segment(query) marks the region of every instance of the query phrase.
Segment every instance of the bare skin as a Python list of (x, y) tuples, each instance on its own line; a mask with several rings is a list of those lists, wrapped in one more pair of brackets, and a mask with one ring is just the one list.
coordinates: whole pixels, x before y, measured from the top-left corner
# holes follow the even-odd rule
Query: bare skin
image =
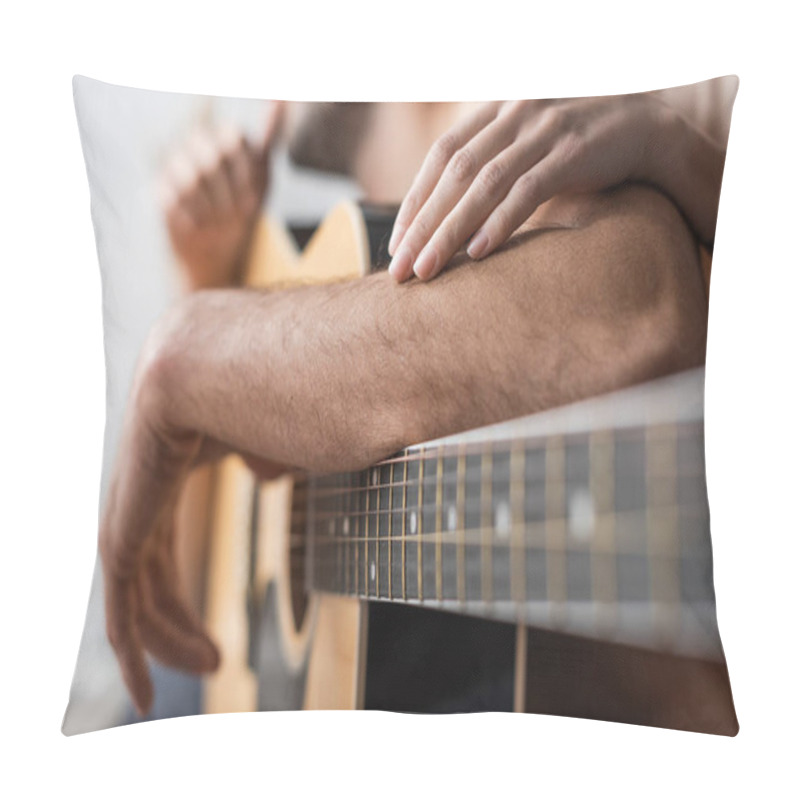
[[(313, 470), (358, 469), (409, 444), (535, 411), (704, 363), (707, 309), (690, 209), (677, 210), (667, 183), (681, 173), (677, 164), (661, 178), (661, 190), (629, 185), (617, 190), (539, 198), (519, 228), (495, 240), (478, 263), (463, 253), (437, 263), (437, 281), (402, 283), (386, 272), (354, 282), (275, 293), (230, 289), (188, 295), (154, 329), (139, 364), (100, 534), (108, 634), (136, 708), (144, 714), (153, 700), (145, 652), (171, 666), (199, 673), (215, 670), (220, 656), (178, 587), (175, 547), (175, 507), (192, 468), (235, 451), (265, 478), (289, 467)], [(190, 289), (234, 284), (267, 181), (262, 174), (278, 125), (272, 115), (259, 143), (228, 139), (194, 148), (194, 161), (165, 191), (168, 228)], [(447, 129), (481, 110), (434, 104), (400, 104), (350, 110), (357, 144), (342, 154), (318, 133), (336, 126), (320, 126), (314, 136), (303, 136), (303, 118), (287, 120), (296, 155), (321, 166), (334, 151), (341, 156), (331, 168), (351, 170), (373, 200), (398, 200), (412, 183), (419, 161)], [(250, 169), (245, 181), (237, 179), (236, 164)]]
[(179, 267), (185, 290), (191, 291), (232, 285), (240, 281), (250, 239), (269, 181), (269, 154), (280, 129), (282, 105), (270, 104), (260, 137), (252, 142), (239, 131), (229, 128), (214, 131), (198, 129), (182, 149), (174, 153), (168, 164), (160, 186), (161, 203), (169, 236)]
[[(542, 202), (562, 193), (598, 191), (633, 180), (657, 186), (676, 202), (701, 243), (712, 246), (727, 142), (715, 138), (679, 110), (666, 92), (630, 95), (484, 104), (451, 127), (432, 147), (401, 206), (388, 249), (394, 257), (389, 270), (400, 282), (414, 275), (423, 280), (434, 278), (469, 239), (468, 256), (479, 259), (503, 244)], [(722, 127), (724, 120), (702, 121), (710, 129)], [(736, 78), (718, 80), (734, 92)]]
[(406, 444), (504, 419), (703, 363), (705, 348), (705, 297), (693, 238), (673, 205), (658, 193), (640, 186), (604, 195), (558, 200), (542, 207), (525, 230), (481, 265), (463, 257), (432, 284), (397, 284), (386, 272), (355, 282), (276, 293), (236, 290), (195, 293), (177, 306), (153, 331), (139, 367), (100, 538), (105, 580), (108, 633), (136, 707), (144, 713), (153, 695), (144, 657), (145, 650), (170, 665), (197, 672), (215, 669), (218, 652), (175, 588), (172, 549), (174, 506), (191, 466), (233, 451), (243, 454), (264, 475), (277, 474), (285, 464), (312, 470), (360, 468)]

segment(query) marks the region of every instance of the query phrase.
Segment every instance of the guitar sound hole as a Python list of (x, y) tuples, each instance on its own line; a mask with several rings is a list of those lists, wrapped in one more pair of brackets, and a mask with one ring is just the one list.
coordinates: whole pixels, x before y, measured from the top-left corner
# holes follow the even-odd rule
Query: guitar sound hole
[(306, 612), (308, 600), (305, 583), (306, 549), (306, 522), (308, 490), (307, 480), (297, 480), (294, 486), (292, 498), (290, 534), (289, 541), (289, 568), (291, 601), (294, 624), (298, 632), (302, 627)]

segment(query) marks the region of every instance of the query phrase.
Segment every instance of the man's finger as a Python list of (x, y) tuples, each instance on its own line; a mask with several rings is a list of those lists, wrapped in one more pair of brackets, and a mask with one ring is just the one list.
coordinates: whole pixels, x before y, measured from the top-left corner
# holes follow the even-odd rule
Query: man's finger
[(401, 205), (393, 227), (388, 248), (389, 253), (393, 257), (408, 228), (436, 186), (444, 170), (457, 150), (461, 148), (492, 121), (497, 115), (498, 103), (488, 103), (483, 105), (474, 113), (463, 120), (436, 142), (427, 155), (419, 172), (415, 178)]
[(234, 197), (227, 170), (223, 162), (224, 155), (221, 144), (217, 141), (206, 131), (196, 131), (190, 141), (191, 151), (198, 170), (198, 180), (211, 204), (215, 217), (224, 218), (232, 212), (234, 207)]
[(219, 664), (219, 656), (216, 650), (210, 650), (207, 644), (201, 638), (188, 636), (178, 629), (171, 621), (164, 618), (151, 606), (146, 606), (141, 610), (138, 620), (143, 645), (154, 658), (166, 666), (195, 674), (202, 674), (215, 670)]
[[(164, 590), (155, 587), (151, 568), (149, 564), (139, 575), (139, 593), (141, 601), (138, 610), (137, 620), (141, 633), (142, 643), (155, 658), (167, 666), (195, 673), (201, 673), (213, 670), (218, 666), (219, 658), (217, 651), (205, 635), (192, 630), (193, 626), (189, 623), (189, 628), (176, 623), (175, 610), (176, 606), (170, 597), (163, 607), (155, 601), (159, 595), (164, 603)], [(178, 617), (185, 623), (189, 622), (187, 617), (179, 612)], [(169, 610), (169, 615), (162, 612), (164, 608)]]
[(187, 236), (196, 229), (195, 223), (193, 218), (180, 202), (180, 198), (175, 187), (169, 179), (165, 177), (158, 183), (158, 196), (168, 230), (173, 239)]
[(104, 584), (107, 636), (116, 656), (125, 685), (139, 714), (143, 716), (150, 710), (153, 698), (153, 688), (146, 661), (144, 648), (136, 624), (138, 609), (135, 581), (113, 578), (106, 572)]
[(213, 204), (206, 192), (206, 187), (200, 180), (197, 167), (193, 161), (186, 152), (180, 152), (175, 154), (169, 163), (167, 168), (169, 176), (177, 194), (178, 202), (182, 208), (191, 218), (194, 224), (199, 226), (205, 223), (213, 215)]
[(208, 636), (200, 620), (185, 600), (181, 597), (179, 575), (175, 564), (171, 544), (157, 551), (148, 562), (146, 578), (150, 597), (156, 610), (166, 619), (170, 620), (180, 629), (189, 634), (200, 637), (206, 644), (210, 652), (216, 654), (216, 647)]
[(165, 435), (160, 424), (156, 423), (158, 399), (150, 373), (145, 370), (137, 377), (130, 408), (137, 410), (126, 419), (120, 444), (120, 452), (125, 454), (115, 473), (100, 533), (100, 546), (105, 578), (107, 630), (126, 684), (138, 710), (145, 714), (152, 701), (152, 687), (145, 663), (143, 642), (138, 624), (140, 614), (139, 577), (149, 542), (174, 508), (180, 483), (200, 444), (200, 437), (188, 436), (174, 437)]
[(261, 168), (254, 161), (249, 152), (249, 146), (243, 132), (232, 129), (226, 129), (222, 134), (223, 163), (231, 189), (234, 204), (239, 211), (245, 213), (250, 212), (257, 199), (260, 185), (263, 181), (263, 175), (255, 175), (256, 170)]

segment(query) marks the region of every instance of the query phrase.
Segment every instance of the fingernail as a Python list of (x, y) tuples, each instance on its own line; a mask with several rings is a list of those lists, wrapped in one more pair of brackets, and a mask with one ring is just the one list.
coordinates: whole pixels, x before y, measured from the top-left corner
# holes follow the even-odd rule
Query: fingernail
[(407, 278), (412, 264), (412, 258), (410, 253), (407, 248), (401, 247), (392, 260), (388, 268), (389, 273), (398, 281), (402, 281)]
[(425, 280), (433, 275), (438, 265), (438, 257), (437, 252), (430, 248), (425, 248), (418, 258), (413, 269), (418, 278)]
[(388, 246), (388, 252), (390, 256), (393, 256), (396, 248), (402, 238), (404, 231), (405, 230), (400, 227), (396, 225), (393, 229)]
[(474, 259), (478, 259), (483, 255), (487, 248), (489, 243), (488, 238), (484, 231), (481, 230), (476, 234), (473, 237), (467, 249), (467, 252), (470, 257)]

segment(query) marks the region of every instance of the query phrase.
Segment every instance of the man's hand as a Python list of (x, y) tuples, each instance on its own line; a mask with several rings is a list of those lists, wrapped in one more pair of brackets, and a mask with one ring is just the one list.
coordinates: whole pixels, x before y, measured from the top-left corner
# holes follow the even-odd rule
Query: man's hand
[(252, 143), (240, 132), (227, 128), (217, 131), (196, 131), (184, 149), (174, 155), (168, 164), (161, 186), (162, 202), (171, 243), (180, 263), (188, 290), (228, 286), (238, 282), (249, 243), (268, 183), (269, 154), (279, 128), (281, 105), (273, 102), (269, 108), (263, 131), (258, 141)]
[(486, 104), (441, 137), (434, 145), (401, 205), (388, 249), (393, 256), (389, 271), (400, 282), (415, 274), (424, 281), (435, 277), (468, 239), (467, 255), (477, 260), (495, 251), (547, 200), (561, 194), (598, 191), (629, 181), (643, 181), (656, 185), (674, 199), (703, 241), (712, 240), (725, 151), (691, 126), (675, 110), (650, 93), (625, 96), (512, 102)]
[(200, 436), (176, 437), (150, 424), (148, 408), (154, 408), (147, 382), (139, 378), (125, 424), (117, 467), (100, 527), (99, 547), (103, 568), (107, 635), (117, 657), (124, 682), (139, 713), (144, 715), (151, 706), (153, 692), (145, 657), (146, 650), (168, 666), (197, 674), (215, 669), (219, 661), (218, 652), (182, 595), (179, 587), (174, 543), (176, 502), (182, 481), (200, 447)]
[[(139, 713), (144, 715), (152, 705), (153, 692), (145, 657), (147, 652), (166, 666), (198, 674), (216, 670), (221, 656), (188, 603), (180, 583), (176, 559), (175, 522), (177, 499), (192, 467), (218, 460), (233, 451), (231, 447), (193, 430), (175, 425), (175, 398), (168, 395), (164, 377), (172, 367), (164, 363), (165, 344), (175, 338), (169, 331), (175, 312), (154, 329), (140, 361), (124, 425), (120, 451), (100, 528), (99, 547), (103, 569), (107, 636), (116, 654), (124, 682)], [(286, 468), (239, 449), (249, 467), (264, 481), (279, 476)]]

